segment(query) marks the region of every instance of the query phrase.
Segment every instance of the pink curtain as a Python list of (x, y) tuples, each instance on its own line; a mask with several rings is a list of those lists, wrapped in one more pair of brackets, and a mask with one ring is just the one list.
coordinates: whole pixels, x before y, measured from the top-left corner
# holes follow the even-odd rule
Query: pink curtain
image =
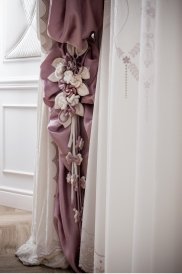
[(57, 189), (55, 197), (55, 205), (54, 218), (56, 230), (58, 234), (61, 246), (68, 262), (76, 272), (82, 271), (78, 266), (79, 259), (80, 239), (84, 194), (86, 183), (87, 164), (92, 118), (94, 100), (98, 65), (100, 40), (102, 28), (103, 4), (103, 0), (86, 0), (82, 1), (76, 0), (52, 0), (50, 3), (47, 30), (48, 34), (54, 42), (52, 47), (48, 55), (41, 66), (41, 77), (44, 82), (44, 101), (50, 110), (50, 119), (48, 125), (48, 130), (58, 148), (57, 167)]

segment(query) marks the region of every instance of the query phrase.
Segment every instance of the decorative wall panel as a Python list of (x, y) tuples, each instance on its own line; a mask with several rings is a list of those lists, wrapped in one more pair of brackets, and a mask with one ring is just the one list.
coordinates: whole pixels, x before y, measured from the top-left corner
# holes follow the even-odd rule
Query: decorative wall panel
[(32, 130), (33, 128), (36, 129), (36, 106), (32, 105), (3, 105), (3, 172), (16, 174), (29, 175), (33, 175), (34, 171), (35, 158), (36, 138), (36, 134)]
[(0, 44), (0, 117), (0, 204), (5, 206), (31, 210), (32, 208), (32, 198), (35, 167), (36, 144), (37, 128), (37, 105), (38, 85), (40, 61), (40, 45), (37, 37), (36, 24), (36, 0), (0, 0), (0, 35), (1, 39)]
[[(39, 57), (41, 53), (40, 52), (40, 45), (39, 41), (37, 37), (37, 33), (36, 26), (37, 28), (36, 19), (36, 0), (14, 0), (12, 1), (7, 1), (7, 14), (6, 19), (7, 20), (6, 27), (7, 25), (6, 34), (6, 38), (7, 42), (5, 46), (5, 59), (17, 59), (22, 58)], [(14, 21), (16, 29), (11, 28)], [(12, 41), (12, 32), (15, 34)], [(12, 12), (11, 8), (16, 9)], [(16, 19), (20, 22), (15, 22)]]

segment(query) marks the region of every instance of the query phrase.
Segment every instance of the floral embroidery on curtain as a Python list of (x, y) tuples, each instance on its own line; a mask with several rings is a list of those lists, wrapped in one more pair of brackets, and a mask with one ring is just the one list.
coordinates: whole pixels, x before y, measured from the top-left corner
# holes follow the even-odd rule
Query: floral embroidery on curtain
[(75, 222), (80, 224), (82, 216), (83, 206), (83, 197), (85, 186), (86, 179), (85, 176), (82, 176), (80, 168), (83, 158), (81, 152), (83, 148), (84, 144), (83, 138), (80, 135), (80, 127), (79, 116), (84, 116), (84, 106), (80, 101), (81, 97), (88, 95), (89, 91), (87, 86), (84, 82), (90, 78), (90, 73), (88, 68), (83, 65), (84, 59), (84, 55), (87, 53), (88, 45), (84, 51), (79, 52), (72, 46), (67, 44), (67, 52), (64, 58), (55, 58), (52, 64), (56, 71), (52, 72), (48, 78), (51, 82), (57, 82), (58, 84), (59, 91), (55, 98), (54, 104), (54, 108), (57, 112), (57, 118), (60, 124), (61, 124), (66, 128), (71, 125), (70, 135), (69, 139), (68, 146), (69, 151), (65, 157), (68, 165), (71, 165), (71, 169), (67, 174), (66, 180), (69, 185), (70, 183), (71, 191), (71, 200), (73, 207), (74, 218)]
[(128, 69), (135, 80), (136, 79), (137, 82), (139, 79), (139, 70), (135, 63), (134, 62), (134, 58), (139, 54), (140, 50), (140, 46), (139, 42), (137, 42), (130, 51), (129, 51), (127, 55), (121, 48), (116, 45), (116, 51), (118, 56), (121, 60), (125, 67), (125, 93), (124, 95), (126, 100), (128, 96)]

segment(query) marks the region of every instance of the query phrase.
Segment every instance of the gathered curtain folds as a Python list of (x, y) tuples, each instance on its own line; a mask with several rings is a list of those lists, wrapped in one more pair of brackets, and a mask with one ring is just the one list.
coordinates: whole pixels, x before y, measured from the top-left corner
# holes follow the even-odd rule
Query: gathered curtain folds
[[(88, 152), (96, 84), (103, 16), (103, 0), (86, 1), (56, 0), (42, 0), (37, 2), (39, 37), (42, 49), (45, 54), (41, 67), (41, 95), (45, 104), (39, 103), (39, 112), (42, 107), (39, 121), (40, 129), (38, 147), (38, 154), (37, 174), (34, 192), (35, 192), (33, 218), (32, 235), (28, 242), (18, 249), (16, 254), (24, 264), (45, 264), (52, 267), (66, 268), (69, 264), (75, 272), (83, 271), (79, 268), (79, 254), (84, 194), (86, 186)], [(46, 126), (51, 135), (47, 136)]]
[(49, 111), (42, 101), (43, 89), (41, 82), (40, 81), (38, 104), (38, 131), (37, 154), (36, 173), (34, 187), (33, 210), (32, 227), (30, 239), (17, 250), (16, 254), (24, 265), (37, 265), (41, 264), (55, 268), (60, 267), (64, 269), (68, 267), (68, 264), (61, 247), (54, 225), (53, 220), (54, 202), (54, 198), (56, 191), (56, 184), (55, 177), (57, 173), (55, 163), (57, 153), (57, 149), (51, 137), (47, 133), (47, 125), (49, 118)]
[(105, 7), (102, 42), (94, 111), (87, 174), (87, 184), (83, 216), (80, 257), (80, 265), (86, 272), (114, 272), (118, 273), (139, 272), (182, 272), (182, 251), (182, 171), (181, 167), (182, 151), (182, 96), (181, 87), (182, 57), (181, 53), (182, 43), (182, 0), (171, 1), (159, 0), (117, 0), (109, 1), (105, 0)]
[[(42, 264), (54, 268), (62, 268), (64, 269), (68, 267), (68, 263), (62, 250), (60, 243), (54, 224), (54, 199), (56, 192), (56, 176), (57, 172), (56, 165), (57, 153), (57, 148), (51, 137), (47, 132), (47, 125), (49, 120), (50, 112), (46, 105), (43, 102), (44, 88), (41, 80), (39, 84), (38, 103), (37, 107), (38, 113), (38, 123), (37, 130), (38, 134), (37, 138), (36, 159), (36, 174), (34, 180), (33, 214), (31, 235), (28, 241), (17, 249), (16, 254), (24, 265), (38, 265)], [(42, 52), (44, 53), (42, 58), (43, 60), (55, 42), (47, 35), (47, 29), (48, 17), (50, 1), (46, 0), (37, 1), (37, 14), (38, 36), (41, 43)]]

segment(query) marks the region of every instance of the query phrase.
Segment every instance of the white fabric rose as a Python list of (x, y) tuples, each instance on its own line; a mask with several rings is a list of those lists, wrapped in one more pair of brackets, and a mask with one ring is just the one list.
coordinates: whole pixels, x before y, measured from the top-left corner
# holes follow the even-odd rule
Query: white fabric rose
[(65, 60), (62, 58), (57, 58), (53, 61), (52, 65), (55, 69), (55, 71), (51, 74), (49, 75), (48, 79), (53, 82), (57, 82), (63, 78), (63, 74), (65, 70)]
[(85, 80), (90, 78), (90, 73), (88, 69), (89, 68), (83, 67), (81, 67), (79, 71), (80, 76), (81, 74), (82, 79), (86, 79)]
[(62, 79), (63, 79), (66, 84), (70, 84), (76, 88), (77, 90), (78, 95), (83, 96), (85, 96), (89, 94), (89, 91), (87, 86), (83, 83), (82, 79), (84, 79), (85, 80), (90, 78), (90, 73), (87, 67), (82, 67), (79, 69), (79, 73), (74, 75), (73, 71), (69, 70), (65, 71), (66, 65), (66, 61), (62, 58), (57, 58), (53, 61), (52, 66), (55, 67), (55, 71), (50, 75), (49, 75), (48, 79), (53, 82), (57, 82)]
[(55, 77), (56, 75), (57, 79), (62, 79), (63, 74), (64, 70), (64, 66), (65, 67), (61, 62), (56, 68), (55, 73)]
[[(77, 93), (81, 96), (85, 96), (89, 94), (89, 91), (87, 87), (82, 81), (82, 79), (86, 79), (82, 77), (82, 74), (78, 73), (80, 74), (73, 75), (73, 77), (71, 79), (70, 83), (77, 89)], [(84, 77), (88, 77), (89, 75), (89, 71), (86, 71), (84, 68)], [(81, 70), (80, 71), (81, 73)]]
[(57, 109), (65, 110), (67, 107), (68, 103), (65, 96), (63, 92), (59, 93), (55, 98), (55, 103), (54, 108)]
[(72, 120), (71, 116), (69, 115), (65, 115), (65, 114), (63, 111), (59, 113), (58, 118), (60, 122), (64, 127), (65, 128), (69, 126), (71, 124)]
[(75, 87), (78, 88), (82, 83), (82, 78), (80, 74), (75, 74), (77, 75), (74, 75), (71, 79), (70, 83)]
[(63, 79), (67, 84), (71, 83), (71, 79), (73, 78), (73, 72), (70, 70), (66, 71), (65, 70)]
[(80, 96), (78, 95), (73, 94), (71, 97), (67, 97), (67, 100), (70, 105), (73, 106), (77, 105), (79, 102), (79, 100)]
[(84, 116), (84, 108), (82, 104), (80, 103), (79, 103), (75, 106), (76, 114), (76, 115), (83, 116)]

